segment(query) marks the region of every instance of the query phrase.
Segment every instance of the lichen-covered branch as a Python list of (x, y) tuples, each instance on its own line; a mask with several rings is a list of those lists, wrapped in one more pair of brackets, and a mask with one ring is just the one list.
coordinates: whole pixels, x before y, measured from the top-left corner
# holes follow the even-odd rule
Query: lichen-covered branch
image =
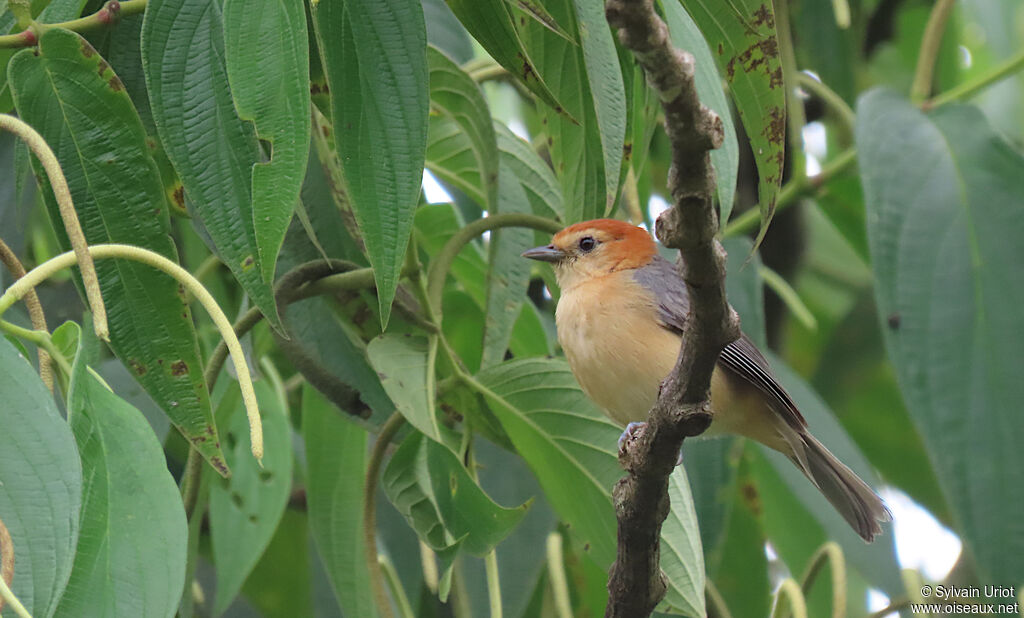
[(688, 288), (691, 309), (682, 338), (682, 348), (673, 372), (664, 380), (659, 398), (651, 412), (646, 427), (625, 443), (618, 458), (627, 472), (612, 492), (618, 523), (618, 552), (608, 580), (609, 600), (606, 617), (648, 616), (664, 595), (666, 586), (659, 568), (661, 526), (669, 510), (668, 482), (684, 438), (701, 434), (712, 421), (708, 401), (711, 376), (721, 349), (740, 336), (738, 317), (727, 303), (725, 289), (725, 252), (716, 238), (719, 220), (714, 205), (715, 179), (709, 153), (723, 142), (723, 126), (720, 117), (700, 103), (694, 81), (695, 67), (693, 56), (672, 46), (666, 24), (656, 15), (652, 0), (607, 0), (606, 16), (624, 46), (631, 50), (644, 69), (649, 83), (658, 92), (665, 114), (665, 128), (673, 150), (668, 182), (673, 206), (659, 217), (656, 234), (663, 244), (680, 251), (679, 271)]

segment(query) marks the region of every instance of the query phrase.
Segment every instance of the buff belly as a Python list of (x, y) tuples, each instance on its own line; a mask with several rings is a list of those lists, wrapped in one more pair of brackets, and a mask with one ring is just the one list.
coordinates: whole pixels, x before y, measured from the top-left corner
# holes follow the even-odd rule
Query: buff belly
[[(656, 318), (656, 307), (638, 284), (636, 294), (613, 296), (625, 300), (596, 303), (587, 302), (586, 295), (601, 293), (599, 280), (564, 291), (556, 312), (558, 337), (570, 366), (584, 392), (613, 420), (621, 425), (645, 420), (658, 395), (661, 380), (672, 370), (679, 352), (680, 340), (678, 335), (660, 326)], [(714, 420), (705, 435), (711, 436), (726, 433), (744, 435), (783, 452), (790, 450), (780, 433), (776, 416), (753, 387), (719, 367), (712, 376), (711, 403)], [(588, 313), (578, 309), (580, 302), (599, 309)]]

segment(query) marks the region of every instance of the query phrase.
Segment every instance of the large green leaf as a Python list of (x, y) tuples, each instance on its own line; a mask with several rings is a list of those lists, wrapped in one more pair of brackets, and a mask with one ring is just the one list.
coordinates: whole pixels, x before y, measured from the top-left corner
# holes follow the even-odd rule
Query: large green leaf
[(12, 590), (33, 616), (51, 617), (68, 582), (79, 536), (79, 517), (82, 493), (82, 468), (72, 431), (60, 416), (53, 399), (27, 361), (6, 338), (0, 337), (0, 425), (0, 518), (9, 531), (15, 554), (15, 569)]
[(428, 102), (426, 40), (423, 12), (418, 0), (353, 0), (345, 2), (325, 2), (314, 5), (314, 21), (331, 96), (335, 140), (346, 187), (376, 277), (382, 326), (387, 326), (421, 188), (427, 133)]
[(709, 154), (716, 173), (717, 193), (721, 223), (728, 221), (732, 209), (737, 181), (739, 158), (739, 147), (730, 106), (722, 86), (722, 80), (707, 42), (697, 25), (677, 0), (663, 0), (661, 3), (674, 46), (692, 53), (696, 64), (695, 81), (698, 95), (703, 105), (714, 111), (722, 120), (724, 132), (723, 145)]
[(444, 0), (423, 0), (422, 4), (424, 12), (428, 43), (442, 51), (459, 64), (466, 63), (474, 58), (474, 50), (470, 36), (447, 5)]
[(441, 431), (434, 407), (434, 389), (433, 360), (436, 356), (436, 340), (419, 337), (410, 337), (394, 334), (384, 334), (371, 341), (367, 349), (369, 361), (380, 377), (381, 383), (398, 410), (412, 425), (434, 440), (441, 441)]
[[(487, 301), (483, 340), (482, 366), (496, 365), (504, 360), (512, 335), (513, 327), (518, 318), (526, 296), (532, 265), (520, 256), (523, 250), (531, 245), (534, 237), (533, 231), (525, 228), (510, 228), (494, 231), (491, 235), (489, 246), (489, 267), (487, 281)], [(531, 207), (522, 186), (512, 170), (507, 165), (501, 164), (499, 194), (495, 212), (500, 213), (529, 212)]]
[(474, 81), (452, 61), (433, 47), (427, 49), (431, 106), (455, 122), (468, 140), (475, 161), (484, 199), (480, 206), (486, 210), (495, 210), (498, 185), (498, 153), (495, 135), (489, 109), (481, 91)]
[(516, 29), (511, 9), (506, 0), (446, 0), (451, 9), (465, 28), (496, 61), (521, 81), (536, 95), (555, 110), (564, 113), (562, 107), (539, 73)]
[(217, 575), (217, 589), (213, 612), (218, 615), (225, 610), (237, 594), (272, 538), (287, 504), (291, 487), (293, 461), (291, 428), (287, 413), (277, 392), (264, 379), (255, 384), (255, 391), (259, 401), (265, 439), (265, 454), (261, 463), (251, 456), (248, 421), (235, 384), (223, 400), (231, 406), (225, 435), (228, 446), (227, 457), (235, 473), (230, 479), (215, 479), (210, 488), (209, 505), (210, 532)]
[[(19, 113), (51, 143), (65, 173), (87, 241), (91, 243), (117, 242), (145, 247), (177, 262), (177, 252), (171, 240), (160, 175), (148, 151), (143, 127), (120, 80), (87, 42), (76, 34), (63, 30), (50, 30), (41, 38), (39, 50), (24, 50), (11, 61), (10, 74)], [(174, 279), (143, 264), (126, 260), (104, 260), (96, 264), (103, 296), (107, 304), (112, 349), (185, 435), (222, 475), (227, 473), (218, 442), (190, 312)], [(70, 249), (56, 202), (37, 163), (37, 176), (44, 187), (48, 209), (63, 248)]]
[[(519, 452), (538, 478), (551, 505), (586, 545), (585, 551), (603, 568), (610, 566), (615, 556), (616, 525), (611, 496), (612, 487), (623, 474), (617, 460), (616, 445), (621, 429), (599, 412), (579, 388), (566, 363), (558, 359), (526, 359), (510, 361), (483, 371), (477, 377), (490, 406)], [(672, 511), (662, 531), (662, 568), (670, 577), (666, 603), (691, 615), (704, 615), (704, 574), (699, 532), (684, 470), (674, 471), (671, 481)]]
[(958, 527), (982, 570), (998, 582), (1017, 581), (1024, 572), (1024, 532), (1018, 524), (1024, 508), (1024, 489), (1017, 476), (1024, 467), (1024, 424), (1018, 411), (1024, 396), (1024, 383), (1018, 375), (1019, 349), (1024, 283), (1018, 269), (1024, 258), (1020, 241), (1024, 228), (1024, 158), (993, 132), (978, 109), (966, 106), (943, 107), (927, 117), (898, 95), (876, 90), (862, 97), (858, 107), (857, 140), (868, 215), (868, 235), (875, 275), (878, 306), (888, 349), (908, 408), (923, 438)]
[(254, 223), (252, 187), (253, 166), (259, 162), (259, 148), (252, 126), (237, 116), (225, 66), (224, 31), (221, 5), (200, 0), (153, 0), (146, 7), (141, 40), (142, 58), (154, 121), (168, 157), (181, 178), (186, 197), (217, 253), (259, 308), (275, 327), (280, 326), (271, 284), (264, 276)]
[(273, 282), (277, 257), (303, 182), (310, 144), (309, 43), (307, 37), (305, 9), (301, 3), (276, 0), (227, 0), (224, 4), (225, 58), (227, 73), (236, 108), (241, 119), (253, 122), (258, 137), (269, 145), (269, 161), (255, 164), (252, 169), (251, 189), (255, 239), (265, 282)]
[(306, 487), (310, 524), (319, 555), (333, 586), (334, 593), (345, 615), (372, 616), (375, 611), (365, 559), (362, 510), (367, 451), (367, 432), (353, 423), (344, 421), (332, 405), (307, 384), (302, 393), (302, 427), (306, 457)]
[(552, 164), (559, 179), (564, 197), (566, 223), (605, 216), (615, 203), (625, 140), (626, 106), (621, 70), (609, 28), (597, 4), (582, 1), (558, 0), (547, 5), (553, 17), (570, 31), (579, 33), (580, 44), (568, 41), (535, 20), (526, 20), (520, 23), (520, 34), (530, 50), (538, 71), (549, 83), (571, 118), (547, 108), (540, 110)]
[(185, 581), (187, 524), (178, 487), (168, 470), (162, 447), (142, 413), (112, 392), (85, 363), (80, 353), (75, 361), (69, 396), (69, 416), (82, 459), (84, 483), (80, 533), (72, 573), (57, 612), (57, 616), (174, 616)]
[(786, 137), (785, 91), (772, 4), (757, 0), (733, 0), (726, 2), (711, 0), (679, 0), (707, 39), (717, 43), (712, 47), (719, 69), (725, 73), (736, 108), (749, 139), (759, 174), (758, 195), (763, 230), (772, 217), (782, 178)]
[(560, 186), (554, 174), (548, 165), (527, 142), (512, 133), (505, 125), (495, 121), (495, 129), (497, 137), (497, 143), (502, 163), (510, 168), (523, 186), (535, 214), (555, 219), (562, 219), (564, 208)]
[(481, 557), (490, 551), (511, 532), (527, 512), (528, 503), (514, 508), (504, 508), (492, 501), (474, 480), (456, 455), (446, 448), (417, 431), (406, 438), (392, 457), (382, 475), (382, 487), (390, 500), (424, 541), (439, 553), (446, 567), (454, 557), (454, 552), (462, 549)]

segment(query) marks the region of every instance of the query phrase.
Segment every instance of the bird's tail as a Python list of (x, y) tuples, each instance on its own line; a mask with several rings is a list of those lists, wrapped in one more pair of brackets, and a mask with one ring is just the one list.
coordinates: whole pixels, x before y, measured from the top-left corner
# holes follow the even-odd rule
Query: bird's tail
[(891, 520), (891, 514), (882, 501), (867, 484), (850, 469), (836, 458), (823, 444), (806, 432), (801, 432), (800, 437), (805, 447), (803, 461), (794, 461), (851, 526), (865, 541), (870, 542), (881, 532), (880, 522)]

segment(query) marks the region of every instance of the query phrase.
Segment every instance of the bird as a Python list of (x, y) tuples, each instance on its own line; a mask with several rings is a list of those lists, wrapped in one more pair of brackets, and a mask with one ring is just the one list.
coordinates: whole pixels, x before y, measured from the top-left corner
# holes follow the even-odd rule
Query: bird
[[(660, 256), (655, 242), (645, 229), (616, 219), (600, 219), (573, 224), (554, 234), (550, 244), (526, 250), (521, 256), (552, 264), (561, 293), (555, 312), (558, 340), (570, 367), (585, 394), (619, 425), (632, 428), (644, 420), (658, 397), (661, 381), (672, 371), (681, 347), (681, 335), (689, 313), (688, 289), (672, 263)], [(767, 360), (746, 334), (723, 348), (712, 375), (710, 394), (712, 422), (705, 435), (739, 434), (784, 454), (798, 467), (863, 539), (870, 543), (881, 531), (880, 523), (892, 519), (889, 511), (872, 489), (813, 436), (795, 402), (776, 379)]]

